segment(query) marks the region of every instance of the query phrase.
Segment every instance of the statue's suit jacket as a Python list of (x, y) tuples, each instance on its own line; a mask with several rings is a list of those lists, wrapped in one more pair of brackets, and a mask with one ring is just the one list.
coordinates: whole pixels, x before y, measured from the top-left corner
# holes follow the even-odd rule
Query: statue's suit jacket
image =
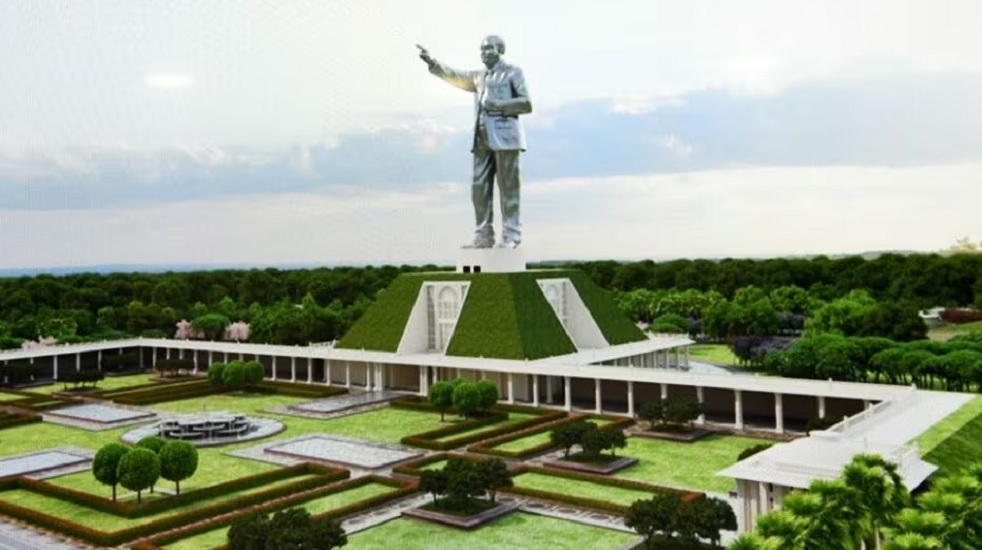
[(497, 102), (500, 107), (493, 112), (485, 112), (485, 124), (489, 147), (494, 151), (517, 150), (526, 150), (526, 143), (524, 129), (518, 115), (530, 113), (532, 108), (523, 73), (519, 67), (511, 65), (501, 60), (490, 70), (459, 71), (436, 61), (429, 67), (431, 72), (455, 86), (475, 94), (475, 129), (480, 116), (484, 97), (489, 98)]

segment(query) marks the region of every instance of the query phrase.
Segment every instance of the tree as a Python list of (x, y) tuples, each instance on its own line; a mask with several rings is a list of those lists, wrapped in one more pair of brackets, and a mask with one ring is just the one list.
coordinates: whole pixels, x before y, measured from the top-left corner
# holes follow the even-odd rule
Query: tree
[(564, 458), (568, 458), (570, 450), (573, 446), (581, 443), (584, 434), (592, 429), (596, 429), (597, 424), (580, 419), (566, 423), (557, 425), (550, 433), (550, 441), (554, 444), (564, 449)]
[(219, 313), (208, 313), (194, 318), (191, 323), (191, 327), (205, 338), (209, 340), (217, 340), (231, 323), (228, 317)]
[(639, 409), (638, 415), (642, 420), (647, 421), (649, 425), (649, 429), (653, 428), (654, 424), (656, 420), (660, 423), (664, 422), (665, 418), (665, 400), (661, 399), (643, 403)]
[(649, 499), (635, 501), (629, 508), (624, 523), (627, 527), (633, 529), (640, 535), (644, 536), (647, 548), (653, 548), (653, 542), (659, 533), (669, 540), (676, 529), (678, 512), (684, 505), (680, 495), (673, 491), (661, 491), (656, 493)]
[(153, 486), (160, 477), (160, 460), (155, 452), (143, 448), (135, 448), (121, 458), (118, 464), (118, 478), (121, 485), (129, 490), (137, 492), (138, 503), (142, 502), (142, 491)]
[(193, 444), (183, 441), (169, 441), (160, 449), (159, 454), (161, 465), (161, 477), (176, 484), (176, 493), (180, 495), (180, 482), (191, 477), (196, 472), (198, 465), (198, 453), (196, 448)]
[(480, 397), (479, 402), (480, 406), (479, 410), (484, 413), (492, 408), (498, 401), (500, 397), (498, 387), (496, 383), (487, 379), (477, 381), (476, 386)]
[(667, 422), (680, 425), (685, 424), (690, 424), (697, 419), (702, 412), (702, 408), (698, 400), (691, 398), (684, 398), (686, 399), (672, 400), (667, 402), (664, 408), (664, 417)]
[(459, 414), (467, 418), (472, 417), (479, 411), (481, 404), (481, 398), (480, 391), (473, 382), (466, 381), (455, 384), (452, 394), (453, 409)]
[(346, 545), (347, 539), (344, 531), (336, 521), (327, 520), (315, 521), (306, 509), (298, 507), (280, 511), (274, 514), (269, 523), (269, 530), (265, 546), (266, 550), (328, 550)]
[(441, 415), (441, 422), (445, 420), (445, 412), (453, 406), (453, 399), (454, 387), (450, 382), (442, 381), (438, 381), (431, 385), (428, 391), (427, 399), (430, 404), (437, 408)]
[(485, 494), (486, 488), (481, 473), (478, 468), (476, 461), (470, 459), (453, 457), (449, 459), (444, 469), (447, 479), (446, 498), (449, 504), (453, 509), (466, 511), (470, 510), (473, 498)]
[(231, 524), (227, 534), (227, 545), (230, 550), (265, 550), (267, 537), (270, 529), (268, 516), (264, 513), (254, 512), (236, 518)]
[[(166, 443), (166, 440), (160, 436), (150, 435), (142, 438), (134, 445), (138, 448), (142, 448), (150, 450), (159, 456), (161, 450)], [(153, 483), (150, 487), (150, 492), (154, 493), (154, 486)]]
[(447, 490), (448, 480), (447, 474), (442, 470), (424, 470), (420, 477), (419, 489), (424, 492), (432, 494), (434, 505), (436, 505), (439, 496), (446, 494)]
[(250, 374), (247, 370), (246, 363), (242, 361), (232, 361), (227, 364), (224, 369), (222, 375), (222, 381), (223, 385), (230, 386), (236, 388), (243, 388), (248, 382)]
[(735, 531), (738, 527), (735, 514), (731, 506), (724, 500), (713, 497), (702, 497), (682, 508), (689, 517), (689, 522), (693, 527), (693, 534), (699, 537), (710, 540), (713, 545), (718, 545), (721, 537), (720, 530)]
[(485, 488), (489, 496), (492, 503), (496, 502), (496, 493), (500, 489), (512, 487), (514, 484), (507, 467), (504, 461), (496, 458), (485, 459), (478, 462), (478, 469), (482, 484)]
[(215, 385), (220, 385), (224, 384), (224, 372), (227, 367), (227, 363), (213, 363), (208, 367), (207, 376), (210, 382)]
[(609, 430), (601, 429), (591, 422), (592, 427), (584, 432), (581, 436), (580, 442), (584, 455), (595, 457), (599, 456), (604, 450), (612, 450), (612, 455), (616, 455), (613, 449), (626, 447), (626, 439), (622, 431), (618, 430)]
[(112, 486), (112, 498), (115, 503), (117, 497), (116, 487), (119, 482), (118, 469), (119, 463), (123, 456), (130, 452), (130, 448), (119, 443), (110, 443), (103, 446), (96, 454), (92, 463), (92, 471), (95, 478), (102, 484)]

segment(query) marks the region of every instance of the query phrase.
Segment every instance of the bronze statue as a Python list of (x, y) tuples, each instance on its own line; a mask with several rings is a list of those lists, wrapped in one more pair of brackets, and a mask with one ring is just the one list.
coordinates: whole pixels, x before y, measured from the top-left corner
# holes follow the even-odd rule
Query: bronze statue
[(476, 228), (472, 241), (464, 247), (489, 248), (494, 245), (493, 212), (494, 179), (498, 184), (502, 217), (501, 239), (497, 246), (501, 248), (516, 248), (521, 241), (520, 206), (520, 188), (521, 180), (520, 155), (526, 148), (524, 131), (518, 116), (532, 112), (532, 108), (523, 73), (519, 67), (507, 63), (501, 58), (505, 51), (504, 41), (498, 36), (491, 35), (483, 39), (480, 49), (482, 61), (487, 70), (462, 71), (451, 68), (433, 59), (425, 48), (417, 45), (420, 57), (428, 64), (430, 72), (457, 87), (475, 94), (475, 125), (472, 149), (474, 166), (472, 188), (472, 198), (476, 220)]

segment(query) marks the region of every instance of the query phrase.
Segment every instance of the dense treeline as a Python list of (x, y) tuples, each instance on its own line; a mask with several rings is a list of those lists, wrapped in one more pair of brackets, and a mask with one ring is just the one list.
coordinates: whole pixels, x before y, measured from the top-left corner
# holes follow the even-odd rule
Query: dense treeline
[[(571, 265), (587, 272), (601, 287), (613, 290), (623, 310), (638, 320), (652, 321), (666, 313), (702, 323), (688, 328), (721, 340), (745, 334), (772, 335), (828, 332), (850, 336), (881, 336), (901, 340), (920, 339), (917, 307), (977, 305), (982, 294), (982, 254), (912, 255), (885, 254), (869, 261), (860, 257), (798, 259), (645, 261), (629, 263), (602, 261)], [(242, 339), (244, 323), (250, 341), (289, 344), (334, 340), (343, 334), (383, 289), (401, 272), (436, 269), (432, 267), (388, 266), (355, 268), (219, 270), (190, 272), (51, 275), (0, 279), (0, 347), (18, 347), (23, 341), (54, 336), (60, 343), (141, 335), (174, 337), (176, 330), (188, 337)], [(675, 317), (662, 325), (685, 324)]]
[(293, 344), (332, 340), (344, 333), (383, 289), (400, 273), (436, 267), (386, 266), (370, 267), (348, 267), (287, 270), (267, 269), (153, 273), (76, 274), (63, 276), (44, 275), (0, 279), (0, 347), (19, 347), (22, 341), (52, 336), (62, 343), (140, 335), (173, 337), (179, 320), (192, 321), (202, 337), (221, 338), (229, 324), (241, 321), (251, 324), (250, 341)]
[(909, 301), (921, 307), (978, 305), (977, 296), (982, 298), (982, 254), (956, 254), (943, 256), (935, 254), (902, 255), (889, 253), (870, 260), (855, 256), (832, 259), (822, 256), (811, 258), (780, 258), (761, 260), (738, 259), (712, 260), (679, 260), (656, 263), (648, 260), (630, 263), (603, 261), (578, 263), (571, 266), (584, 270), (603, 288), (624, 291), (642, 288), (652, 290), (666, 289), (716, 291), (731, 299), (739, 289), (753, 285), (767, 291), (783, 286), (797, 286), (826, 301), (842, 296), (853, 290), (867, 290), (875, 300), (900, 302)]

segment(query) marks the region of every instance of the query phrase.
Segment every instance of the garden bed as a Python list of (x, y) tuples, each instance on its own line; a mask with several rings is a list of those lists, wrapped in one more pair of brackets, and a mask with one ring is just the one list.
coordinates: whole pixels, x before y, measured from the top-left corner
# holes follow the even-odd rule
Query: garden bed
[[(583, 415), (578, 414), (559, 418), (521, 430), (500, 436), (488, 438), (470, 446), (467, 450), (471, 452), (513, 459), (526, 459), (560, 448), (551, 442), (548, 434), (558, 426), (579, 420), (603, 421), (602, 429), (623, 429), (634, 423), (630, 418)], [(498, 448), (504, 445), (516, 442), (527, 438), (531, 440), (528, 446), (516, 450)]]
[(403, 512), (403, 516), (412, 517), (460, 529), (470, 530), (490, 522), (496, 519), (509, 514), (519, 509), (520, 505), (516, 503), (499, 503), (475, 514), (467, 515), (460, 515), (443, 511), (437, 508), (432, 504), (423, 507), (410, 509)]
[(600, 475), (610, 475), (626, 468), (632, 466), (638, 462), (637, 458), (624, 456), (620, 457), (614, 457), (602, 455), (598, 458), (592, 457), (584, 457), (582, 453), (577, 453), (566, 459), (553, 460), (544, 463), (545, 467), (552, 468), (590, 473)]
[(676, 430), (670, 430), (658, 429), (661, 427), (655, 427), (646, 430), (638, 429), (631, 430), (629, 433), (631, 436), (644, 438), (659, 439), (682, 442), (695, 442), (714, 433), (713, 431), (708, 429), (695, 427)]

